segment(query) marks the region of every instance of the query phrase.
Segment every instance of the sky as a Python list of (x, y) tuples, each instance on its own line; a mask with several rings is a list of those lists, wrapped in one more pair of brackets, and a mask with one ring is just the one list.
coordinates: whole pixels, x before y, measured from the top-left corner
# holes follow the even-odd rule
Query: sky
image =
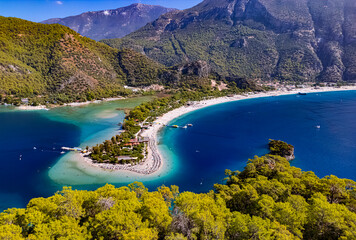
[(159, 5), (166, 7), (181, 9), (184, 9), (192, 7), (203, 0), (0, 0), (0, 15), (7, 17), (16, 17), (36, 22), (38, 22), (52, 18), (59, 18), (76, 15), (89, 11), (93, 11), (113, 9), (130, 5), (138, 2), (146, 4)]

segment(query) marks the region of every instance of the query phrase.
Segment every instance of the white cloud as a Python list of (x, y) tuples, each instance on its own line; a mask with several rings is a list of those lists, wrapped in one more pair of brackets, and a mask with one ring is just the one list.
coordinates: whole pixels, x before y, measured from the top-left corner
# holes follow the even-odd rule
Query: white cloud
[(55, 3), (58, 5), (62, 5), (63, 3), (63, 1), (56, 1)]

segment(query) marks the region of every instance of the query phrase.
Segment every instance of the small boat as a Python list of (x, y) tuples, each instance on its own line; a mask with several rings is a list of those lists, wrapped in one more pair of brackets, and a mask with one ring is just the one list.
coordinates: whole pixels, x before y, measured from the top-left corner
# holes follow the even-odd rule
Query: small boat
[(33, 146), (33, 150), (36, 150), (38, 148), (34, 147)]
[(180, 126), (176, 125), (171, 126), (174, 128), (178, 128)]
[(194, 125), (192, 124), (187, 124), (188, 127), (192, 127)]
[(187, 128), (187, 127), (186, 125), (181, 128), (185, 129)]
[(66, 152), (62, 151), (61, 150), (60, 154), (64, 154)]
[(319, 125), (315, 126), (317, 129), (320, 129), (321, 127), (322, 126)]
[(307, 93), (299, 92), (298, 95), (307, 95)]

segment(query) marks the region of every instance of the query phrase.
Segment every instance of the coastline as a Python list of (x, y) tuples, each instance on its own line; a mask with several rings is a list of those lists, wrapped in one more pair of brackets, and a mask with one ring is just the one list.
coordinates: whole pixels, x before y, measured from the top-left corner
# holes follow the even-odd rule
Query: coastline
[(76, 107), (83, 106), (91, 104), (105, 102), (121, 100), (125, 99), (127, 98), (121, 97), (115, 97), (111, 98), (105, 98), (101, 100), (95, 100), (83, 102), (76, 102), (68, 103), (61, 105), (52, 105), (48, 106), (44, 105), (35, 106), (21, 105), (17, 107), (15, 107), (15, 110), (23, 110), (28, 111), (41, 110), (47, 110), (47, 111), (53, 108), (70, 106), (71, 107)]
[[(108, 102), (111, 101), (122, 100), (126, 98), (123, 97), (114, 97), (110, 98), (105, 98), (101, 100), (95, 100), (83, 102), (79, 102), (67, 103), (61, 106), (70, 106), (72, 107), (83, 106), (94, 103)], [(62, 107), (60, 106), (54, 106), (57, 107)]]
[(183, 106), (169, 112), (158, 118), (153, 126), (146, 130), (142, 131), (141, 136), (150, 138), (147, 157), (145, 161), (137, 165), (132, 166), (128, 164), (124, 165), (100, 164), (94, 163), (88, 158), (81, 154), (78, 160), (86, 165), (104, 172), (110, 171), (110, 172), (118, 174), (130, 174), (136, 176), (149, 176), (153, 174), (159, 174), (163, 171), (165, 163), (166, 162), (158, 147), (158, 134), (163, 127), (176, 118), (199, 109), (219, 104), (236, 101), (249, 99), (278, 96), (298, 94), (299, 92), (308, 93), (330, 92), (341, 91), (356, 90), (356, 86), (345, 86), (340, 88), (332, 87), (324, 87), (316, 89), (312, 87), (306, 88), (294, 89), (290, 91), (280, 90), (258, 93), (250, 93), (243, 95), (236, 95), (229, 97), (220, 97), (196, 102), (189, 106)]

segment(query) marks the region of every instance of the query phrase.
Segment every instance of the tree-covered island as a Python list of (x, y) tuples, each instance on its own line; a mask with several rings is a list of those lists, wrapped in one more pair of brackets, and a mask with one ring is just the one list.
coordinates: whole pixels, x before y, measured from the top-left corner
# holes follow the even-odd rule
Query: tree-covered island
[(270, 139), (268, 146), (269, 145), (270, 154), (274, 155), (278, 155), (284, 157), (289, 161), (295, 159), (294, 152), (294, 148), (292, 145), (282, 141), (278, 140), (274, 140)]

